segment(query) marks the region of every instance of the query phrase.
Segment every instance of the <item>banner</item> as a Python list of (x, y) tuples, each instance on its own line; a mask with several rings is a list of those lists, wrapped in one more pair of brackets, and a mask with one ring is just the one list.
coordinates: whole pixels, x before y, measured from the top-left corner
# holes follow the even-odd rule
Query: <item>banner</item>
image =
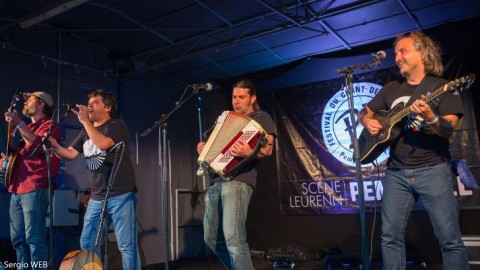
[[(350, 114), (347, 95), (341, 79), (274, 91), (275, 120), (277, 131), (277, 166), (282, 214), (288, 215), (305, 215), (358, 213), (359, 188), (355, 173), (355, 165), (353, 157), (353, 140), (354, 129), (359, 137), (363, 127), (355, 117), (365, 104), (369, 102), (388, 81), (399, 79), (393, 68), (360, 75), (354, 79), (353, 87), (354, 115), (353, 121)], [(362, 165), (362, 179), (366, 212), (376, 211), (380, 205), (383, 193), (382, 182), (385, 174), (388, 149), (377, 158), (377, 164)], [(466, 189), (459, 180), (457, 196), (473, 196), (473, 191)], [(467, 207), (479, 207), (478, 199), (473, 202), (467, 200), (463, 200)], [(473, 144), (478, 154), (478, 138), (475, 134)], [(453, 140), (459, 136), (465, 140), (469, 140), (469, 136), (455, 134)], [(473, 164), (479, 164), (479, 159), (474, 157)], [(471, 124), (475, 128), (474, 120)]]

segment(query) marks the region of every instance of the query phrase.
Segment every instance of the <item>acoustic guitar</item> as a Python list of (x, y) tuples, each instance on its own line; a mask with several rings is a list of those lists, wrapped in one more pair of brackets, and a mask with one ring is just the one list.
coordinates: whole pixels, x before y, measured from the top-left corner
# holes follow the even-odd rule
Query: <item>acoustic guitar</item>
[[(382, 127), (376, 136), (371, 135), (366, 128), (363, 129), (359, 137), (359, 142), (360, 158), (361, 164), (367, 164), (372, 162), (388, 148), (392, 142), (396, 141), (401, 132), (401, 127), (397, 124), (402, 123), (402, 119), (412, 114), (410, 106), (405, 107), (405, 103), (400, 103), (393, 107), (391, 110), (387, 111), (382, 110), (376, 113), (374, 119), (378, 120)], [(425, 102), (429, 102), (441, 95), (445, 93), (451, 92), (458, 94), (464, 90), (468, 89), (475, 80), (475, 75), (473, 73), (455, 80), (449, 82), (437, 89), (427, 96), (425, 98)]]
[[(12, 173), (15, 165), (15, 161), (17, 156), (17, 149), (23, 148), (23, 139), (19, 144), (16, 149), (12, 145), (14, 133), (16, 132), (16, 128), (10, 123), (8, 125), (7, 139), (7, 143), (5, 153), (6, 157), (4, 161), (3, 161), (1, 165), (0, 178), (0, 184), (8, 188), (10, 184), (11, 180)], [(16, 106), (22, 94), (17, 88), (14, 95), (9, 108), (8, 111), (12, 111)]]
[(93, 250), (89, 250), (85, 249), (86, 250), (75, 250), (68, 253), (64, 258), (58, 270), (102, 270), (103, 268), (102, 263), (99, 257)]

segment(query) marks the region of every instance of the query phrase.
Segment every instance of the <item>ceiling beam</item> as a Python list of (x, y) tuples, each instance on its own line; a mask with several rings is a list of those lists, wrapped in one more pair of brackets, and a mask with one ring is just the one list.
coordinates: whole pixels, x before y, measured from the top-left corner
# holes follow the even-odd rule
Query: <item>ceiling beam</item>
[(90, 0), (67, 0), (63, 2), (54, 6), (50, 6), (41, 10), (42, 11), (31, 13), (33, 14), (28, 15), (21, 19), (17, 20), (12, 20), (4, 18), (1, 19), (11, 21), (9, 24), (7, 24), (0, 28), (0, 33), (14, 28), (18, 26), (22, 29), (25, 29), (42, 22), (46, 20), (62, 13)]
[[(216, 35), (220, 33), (231, 29), (244, 27), (244, 25), (264, 19), (264, 18), (275, 14), (275, 12), (271, 11), (266, 13), (262, 14), (249, 18), (239, 21), (232, 25), (218, 28), (213, 29), (215, 30), (208, 31), (201, 33), (176, 41), (177, 44), (187, 43), (188, 42), (197, 40), (199, 37), (204, 36), (206, 37)], [(149, 50), (142, 51), (132, 55), (130, 57), (134, 58), (139, 57), (143, 55), (158, 51), (162, 49), (170, 48), (170, 45), (162, 45), (156, 47)], [(295, 4), (297, 5), (292, 5), (288, 7), (289, 9), (298, 7), (301, 4)], [(322, 0), (309, 0), (308, 3), (315, 2), (324, 1)], [(231, 41), (226, 41), (226, 43), (231, 43)], [(378, 1), (380, 0), (375, 0)]]
[[(230, 47), (234, 45), (230, 40), (229, 40), (203, 48), (185, 55), (170, 57), (169, 58), (152, 63), (148, 66), (132, 72), (131, 74), (136, 74), (141, 73), (170, 64), (191, 59), (196, 57), (200, 57), (201, 55), (217, 49)], [(320, 15), (314, 20), (298, 22), (300, 26), (323, 20), (341, 14), (357, 9), (376, 4), (380, 2), (384, 2), (386, 0), (370, 0), (368, 1), (361, 1), (360, 3), (356, 2), (325, 11), (324, 14)], [(255, 33), (237, 40), (237, 42), (245, 42), (276, 34), (295, 28), (294, 24), (288, 24)], [(265, 14), (262, 14), (253, 18), (250, 18), (234, 24), (233, 26), (220, 29), (218, 29), (190, 37), (180, 41), (176, 41), (177, 45), (198, 38), (199, 35), (208, 37), (234, 27), (239, 27), (254, 20), (275, 14), (277, 14), (272, 11)], [(133, 58), (141, 57), (140, 56), (168, 48), (168, 46), (159, 46), (159, 47), (130, 56)], [(293, 4), (287, 9), (297, 8), (299, 4)], [(313, 2), (319, 2), (317, 1), (307, 1), (303, 4), (309, 4)]]
[(261, 0), (258, 0), (256, 1), (266, 7), (272, 11), (276, 14), (290, 22), (294, 24), (295, 26), (300, 27), (300, 23), (295, 20), (289, 16), (285, 13), (279, 10), (265, 2)]
[(238, 74), (229, 69), (228, 69), (222, 65), (205, 55), (200, 56), (202, 57), (214, 65), (223, 70), (231, 76), (238, 76)]
[(45, 66), (45, 61), (47, 61), (55, 63), (59, 65), (68, 66), (69, 66), (75, 69), (80, 69), (98, 73), (106, 75), (111, 75), (118, 76), (112, 72), (108, 70), (102, 70), (72, 63), (67, 61), (57, 59), (57, 58), (47, 56), (20, 49), (13, 47), (7, 47), (6, 49), (20, 53), (32, 56), (38, 57), (44, 64)]
[(98, 7), (109, 10), (114, 13), (133, 23), (134, 24), (139, 27), (162, 39), (167, 42), (171, 45), (175, 45), (175, 42), (170, 39), (157, 31), (154, 30), (141, 23), (135, 19), (118, 10), (119, 9), (112, 8), (108, 6), (94, 3), (90, 3), (90, 5)]
[(205, 9), (221, 20), (225, 23), (230, 26), (234, 26), (233, 25), (230, 21), (220, 14), (208, 6), (204, 3), (198, 0), (195, 0), (195, 2), (203, 8)]
[(350, 45), (340, 36), (325, 22), (322, 20), (317, 21), (322, 25), (323, 28), (327, 30), (327, 32), (333, 35), (346, 49), (350, 50), (352, 49)]
[(286, 64), (290, 62), (288, 61), (282, 57), (277, 53), (257, 39), (253, 40), (256, 42), (266, 50), (273, 54), (276, 57), (282, 62)]
[(408, 16), (412, 19), (416, 26), (420, 31), (422, 31), (422, 27), (421, 27), (418, 19), (410, 10), (406, 5), (403, 0), (398, 0), (399, 3), (405, 11)]
[[(181, 9), (178, 9), (168, 13), (168, 14), (157, 17), (152, 19), (148, 21), (144, 21), (142, 24), (147, 25), (156, 21), (164, 19), (170, 16), (174, 17), (182, 12), (184, 9), (193, 7), (197, 5), (198, 4), (190, 4), (190, 5)], [(118, 31), (114, 33), (107, 35), (102, 35), (102, 37), (95, 40), (95, 42), (100, 42), (103, 40), (111, 38), (124, 32)], [(134, 0), (126, 0), (126, 1), (117, 5), (113, 6), (115, 8), (119, 6)], [(169, 44), (165, 46), (174, 46), (177, 44)], [(88, 17), (82, 18), (88, 20), (89, 15)], [(129, 30), (135, 30), (133, 29), (126, 29)], [(148, 54), (150, 53), (145, 53)]]
[(87, 2), (91, 0), (69, 0), (62, 3), (49, 8), (41, 13), (37, 15), (35, 15), (27, 19), (25, 19), (19, 22), (19, 24), (22, 29), (26, 29), (32, 26), (49, 19), (60, 14), (78, 6)]

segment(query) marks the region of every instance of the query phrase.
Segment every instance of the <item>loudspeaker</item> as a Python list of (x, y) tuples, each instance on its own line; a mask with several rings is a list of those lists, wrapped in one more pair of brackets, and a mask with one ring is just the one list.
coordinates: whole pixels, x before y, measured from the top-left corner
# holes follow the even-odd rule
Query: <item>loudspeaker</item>
[[(78, 191), (70, 190), (55, 190), (53, 198), (53, 211), (54, 215), (53, 218), (53, 222), (54, 226), (77, 226), (79, 223), (79, 208)], [(49, 216), (46, 220), (47, 228), (49, 225)]]
[(462, 236), (462, 238), (464, 242), (465, 247), (466, 247), (469, 259), (469, 263), (472, 269), (480, 269), (480, 238), (479, 234), (474, 236)]

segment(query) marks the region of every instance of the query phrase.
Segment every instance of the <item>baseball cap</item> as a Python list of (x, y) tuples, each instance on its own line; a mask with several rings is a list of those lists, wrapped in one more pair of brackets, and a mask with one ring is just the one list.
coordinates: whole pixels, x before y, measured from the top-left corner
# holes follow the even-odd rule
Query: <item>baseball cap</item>
[(30, 96), (34, 96), (39, 98), (43, 100), (49, 107), (53, 107), (53, 98), (48, 94), (44, 92), (38, 91), (39, 92), (27, 93), (23, 93), (23, 96), (26, 101)]

